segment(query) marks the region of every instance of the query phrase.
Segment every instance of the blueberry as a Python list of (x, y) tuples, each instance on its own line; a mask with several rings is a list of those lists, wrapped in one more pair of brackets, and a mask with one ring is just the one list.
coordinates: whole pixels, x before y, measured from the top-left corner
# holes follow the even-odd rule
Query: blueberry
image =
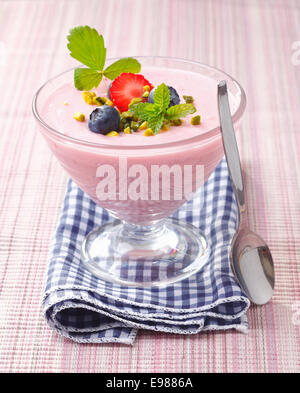
[(120, 116), (118, 111), (113, 107), (108, 105), (104, 105), (95, 109), (90, 115), (88, 123), (88, 127), (92, 132), (99, 133), (104, 135), (111, 131), (119, 131), (120, 123)]
[[(170, 94), (170, 102), (169, 107), (176, 105), (180, 103), (180, 98), (177, 92), (173, 87), (169, 86), (168, 87)], [(150, 103), (154, 103), (154, 98), (153, 100), (154, 94), (155, 89), (152, 89), (148, 97), (148, 102)]]

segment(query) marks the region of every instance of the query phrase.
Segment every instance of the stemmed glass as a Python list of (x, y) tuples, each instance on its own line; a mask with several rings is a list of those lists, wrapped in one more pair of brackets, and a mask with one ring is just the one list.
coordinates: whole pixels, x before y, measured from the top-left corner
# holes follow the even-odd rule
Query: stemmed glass
[[(187, 185), (192, 194), (205, 182), (222, 158), (223, 150), (220, 128), (216, 127), (196, 136), (182, 140), (161, 144), (152, 143), (148, 145), (121, 145), (114, 139), (113, 144), (94, 143), (69, 136), (51, 127), (41, 115), (42, 109), (49, 95), (64, 83), (73, 83), (73, 69), (64, 72), (45, 83), (36, 93), (33, 100), (33, 113), (38, 122), (40, 131), (46, 140), (51, 150), (74, 181), (95, 202), (110, 213), (115, 219), (93, 230), (85, 239), (82, 245), (82, 263), (95, 275), (101, 279), (123, 285), (139, 287), (165, 286), (181, 280), (197, 272), (207, 263), (210, 245), (204, 235), (195, 227), (185, 222), (169, 218), (189, 197), (182, 193), (180, 197), (174, 197), (175, 180), (168, 183), (170, 194), (174, 196), (165, 201), (162, 197), (164, 186), (162, 178), (157, 178), (160, 182), (156, 189), (156, 195), (153, 197), (153, 176), (145, 177), (143, 181), (147, 183), (146, 192), (143, 199), (130, 198), (129, 193), (124, 198), (124, 187), (129, 185), (128, 174), (132, 167), (137, 166), (150, 174), (152, 165), (169, 167), (175, 165), (184, 172), (184, 166), (203, 167), (202, 177), (196, 175), (194, 168), (192, 177)], [(211, 78), (216, 81), (216, 100), (217, 98), (217, 85), (220, 80), (226, 80), (233, 104), (232, 117), (236, 129), (245, 108), (246, 100), (244, 91), (237, 81), (222, 71), (200, 63), (175, 58), (159, 57), (136, 57), (144, 67), (161, 67), (198, 73)], [(97, 195), (97, 187), (99, 180), (97, 173), (100, 163), (108, 165), (115, 171), (116, 189), (111, 198), (104, 200)]]

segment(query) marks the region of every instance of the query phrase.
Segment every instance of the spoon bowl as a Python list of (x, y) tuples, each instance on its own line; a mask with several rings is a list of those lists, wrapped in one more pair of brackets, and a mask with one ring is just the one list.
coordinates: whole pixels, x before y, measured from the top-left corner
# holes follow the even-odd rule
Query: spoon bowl
[(256, 304), (261, 305), (267, 303), (273, 295), (274, 283), (274, 267), (271, 253), (265, 241), (259, 236), (246, 227), (242, 228), (240, 227), (233, 239), (232, 242), (230, 257), (231, 267), (233, 272), (244, 291), (251, 300)]

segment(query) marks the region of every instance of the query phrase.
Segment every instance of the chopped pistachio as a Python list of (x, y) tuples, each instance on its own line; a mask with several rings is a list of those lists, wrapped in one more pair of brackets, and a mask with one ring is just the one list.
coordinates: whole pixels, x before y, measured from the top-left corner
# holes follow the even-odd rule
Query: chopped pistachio
[(126, 127), (124, 130), (124, 133), (127, 134), (131, 134), (131, 130), (130, 127)]
[(146, 92), (150, 92), (150, 86), (148, 85), (144, 85), (146, 86), (143, 86), (144, 91)]
[(167, 124), (163, 124), (161, 128), (162, 131), (168, 131), (169, 130), (169, 126)]
[(133, 113), (129, 111), (124, 111), (126, 112), (122, 112), (121, 115), (121, 119), (132, 119), (130, 120), (134, 119), (134, 115)]
[(106, 136), (112, 137), (120, 135), (117, 133), (119, 132), (114, 131), (112, 131), (108, 133), (107, 132)]
[[(131, 127), (131, 122), (134, 121), (134, 123), (137, 119), (133, 114), (133, 113), (129, 111), (125, 111), (120, 114), (120, 128), (121, 130), (126, 128), (127, 127)], [(135, 129), (136, 130), (138, 126), (136, 126)], [(134, 125), (135, 127), (135, 124)]]
[(107, 103), (107, 98), (103, 97), (93, 97), (93, 104), (102, 106), (103, 105)]
[(143, 98), (147, 98), (149, 95), (150, 94), (149, 91), (145, 91), (142, 96)]
[(145, 121), (139, 126), (139, 130), (146, 130), (148, 128), (148, 124), (147, 121)]
[(133, 131), (137, 131), (137, 130), (139, 127), (139, 123), (134, 121), (131, 121), (130, 126), (130, 127)]
[(92, 102), (92, 104), (101, 106), (104, 104), (98, 99), (101, 97), (93, 97)]
[(149, 128), (144, 131), (144, 136), (153, 136), (154, 134), (151, 128)]
[(131, 125), (123, 119), (123, 120), (120, 121), (120, 125), (119, 129), (122, 131), (123, 130), (127, 127)]
[(186, 103), (193, 103), (194, 101), (193, 97), (191, 96), (185, 96), (184, 94), (183, 99), (184, 99)]
[(121, 117), (120, 124), (120, 129), (121, 131), (125, 129), (126, 127), (130, 127), (130, 121), (125, 120), (127, 119), (122, 119)]
[(142, 98), (140, 97), (136, 97), (132, 99), (129, 105), (130, 107), (130, 105), (142, 102)]
[(182, 119), (175, 119), (170, 121), (170, 125), (176, 126), (180, 126), (183, 122)]
[(93, 99), (95, 96), (96, 98), (96, 93), (94, 92), (93, 92), (86, 91), (82, 92), (82, 95), (84, 100), (87, 104), (92, 105), (94, 104)]
[(200, 115), (198, 115), (191, 118), (191, 124), (194, 125), (199, 125), (201, 121)]
[(76, 112), (73, 117), (74, 117), (74, 119), (78, 121), (83, 122), (85, 121), (85, 116), (84, 114), (80, 112)]

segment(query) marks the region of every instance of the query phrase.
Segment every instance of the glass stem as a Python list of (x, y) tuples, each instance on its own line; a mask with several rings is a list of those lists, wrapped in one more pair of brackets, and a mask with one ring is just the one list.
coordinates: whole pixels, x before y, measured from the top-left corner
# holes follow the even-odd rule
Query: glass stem
[(157, 239), (163, 236), (163, 235), (166, 230), (165, 223), (165, 218), (154, 222), (149, 225), (137, 225), (129, 223), (123, 221), (123, 225), (119, 235), (120, 237), (130, 239), (134, 241), (145, 242), (152, 241)]

